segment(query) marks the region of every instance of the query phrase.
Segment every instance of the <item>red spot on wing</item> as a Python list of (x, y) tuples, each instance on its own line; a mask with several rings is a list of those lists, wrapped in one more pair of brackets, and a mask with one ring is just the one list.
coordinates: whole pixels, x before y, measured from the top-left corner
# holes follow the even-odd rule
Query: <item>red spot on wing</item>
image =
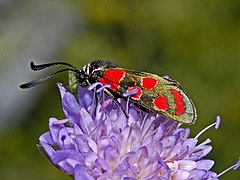
[(115, 91), (119, 88), (119, 84), (122, 79), (123, 77), (124, 79), (125, 73), (125, 72), (119, 69), (111, 69), (107, 70), (103, 70), (104, 74), (104, 76), (98, 80), (100, 81), (100, 82), (105, 85), (105, 84), (109, 84), (111, 85), (111, 89), (114, 91)]
[(141, 80), (141, 84), (142, 88), (146, 89), (151, 90), (157, 85), (158, 80), (154, 78), (147, 77), (143, 77)]
[(172, 89), (171, 90), (171, 91), (174, 97), (174, 100), (176, 104), (176, 114), (178, 115), (182, 115), (184, 112), (184, 108), (185, 106), (183, 101), (183, 97), (180, 93), (179, 91)]
[(142, 94), (142, 89), (138, 87), (129, 87), (127, 91), (129, 92), (135, 89), (138, 89), (138, 92), (134, 94), (131, 95), (131, 97), (135, 100), (139, 100), (141, 98)]
[(164, 110), (164, 111), (168, 109), (169, 106), (167, 102), (167, 98), (164, 96), (160, 96), (162, 95), (159, 96), (153, 100), (153, 104), (154, 104), (156, 109), (160, 110)]

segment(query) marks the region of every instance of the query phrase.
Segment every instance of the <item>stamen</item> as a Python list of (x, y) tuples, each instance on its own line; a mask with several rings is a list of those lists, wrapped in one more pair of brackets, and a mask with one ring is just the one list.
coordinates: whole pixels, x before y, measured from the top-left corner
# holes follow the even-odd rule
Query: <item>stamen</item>
[(212, 127), (215, 126), (215, 129), (218, 129), (220, 125), (220, 116), (217, 116), (216, 118), (216, 122), (208, 126), (198, 133), (195, 137), (195, 139), (197, 139), (206, 131)]
[(237, 163), (236, 163), (234, 168), (232, 169), (237, 170), (240, 166), (240, 158), (239, 156)]
[(107, 85), (104, 85), (97, 90), (96, 92), (98, 93), (102, 91), (106, 88), (110, 88), (112, 86), (109, 84), (105, 84)]
[(163, 75), (165, 76), (161, 76), (166, 79), (170, 79), (169, 75)]
[(207, 138), (205, 141), (195, 147), (197, 148), (201, 146), (205, 146), (205, 145), (210, 143), (211, 141), (211, 139)]
[(138, 88), (135, 88), (130, 91), (123, 93), (123, 97), (127, 97), (126, 106), (125, 110), (127, 115), (128, 113), (129, 115), (129, 107), (130, 103), (129, 105), (130, 100), (130, 96), (134, 94), (138, 93), (139, 89), (138, 91)]
[(237, 170), (240, 166), (240, 158), (239, 156), (237, 163), (230, 167), (225, 170), (217, 175), (217, 177), (219, 177), (226, 173), (228, 171), (232, 169)]
[(139, 89), (138, 91), (138, 88), (134, 88), (133, 90), (123, 93), (124, 98), (125, 97), (130, 96), (134, 94), (138, 93)]
[(93, 84), (88, 87), (88, 90), (91, 90), (95, 88), (96, 88), (99, 84), (102, 88), (103, 84), (99, 82), (97, 82)]
[(220, 125), (221, 120), (220, 116), (217, 116), (216, 118), (216, 122), (215, 129), (218, 129)]

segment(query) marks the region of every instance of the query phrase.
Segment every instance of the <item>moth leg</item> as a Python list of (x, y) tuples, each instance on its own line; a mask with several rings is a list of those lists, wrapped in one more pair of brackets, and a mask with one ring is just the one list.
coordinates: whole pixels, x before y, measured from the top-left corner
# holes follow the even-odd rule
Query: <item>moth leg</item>
[[(94, 90), (95, 92), (94, 93), (95, 103), (96, 105), (94, 109), (94, 114), (96, 117), (97, 110), (97, 106), (99, 101), (99, 97), (97, 96), (96, 89)], [(101, 104), (101, 101), (100, 102)]]
[(123, 112), (126, 118), (130, 118), (129, 117), (126, 111), (122, 105), (122, 104), (118, 102), (116, 97), (107, 89), (104, 89), (104, 92), (110, 97), (111, 97), (116, 104)]

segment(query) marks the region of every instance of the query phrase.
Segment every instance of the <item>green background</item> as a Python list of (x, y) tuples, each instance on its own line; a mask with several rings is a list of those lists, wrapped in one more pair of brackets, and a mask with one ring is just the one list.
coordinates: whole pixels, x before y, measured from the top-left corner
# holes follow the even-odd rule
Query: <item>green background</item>
[[(59, 46), (54, 55), (48, 56), (44, 54), (38, 56), (36, 62), (41, 63), (60, 59), (79, 67), (95, 59), (111, 59), (121, 67), (155, 73), (161, 75), (167, 75), (180, 82), (196, 105), (198, 116), (197, 122), (193, 125), (188, 126), (191, 130), (191, 137), (193, 137), (206, 126), (214, 122), (217, 115), (221, 116), (222, 122), (219, 130), (212, 128), (200, 137), (200, 142), (211, 137), (213, 149), (207, 158), (215, 160), (215, 164), (212, 170), (218, 173), (235, 163), (240, 153), (240, 98), (240, 11), (240, 1), (234, 0), (205, 0), (197, 1), (183, 0), (115, 1), (106, 0), (94, 1), (63, 1), (44, 1), (43, 7), (53, 8), (60, 5), (68, 8), (69, 15), (75, 17), (70, 29), (58, 36), (66, 41), (60, 45), (52, 41), (52, 46)], [(19, 94), (28, 101), (24, 107), (18, 102), (12, 104), (12, 108), (18, 106), (19, 114), (26, 113), (19, 121), (16, 113), (14, 118), (8, 119), (6, 124), (15, 124), (8, 128), (2, 128), (0, 135), (0, 171), (1, 179), (72, 179), (48, 163), (36, 148), (36, 144), (40, 135), (48, 130), (48, 119), (52, 117), (63, 118), (59, 94), (56, 86), (56, 82), (67, 84), (67, 73), (59, 75), (34, 89), (24, 90), (17, 88), (20, 83), (37, 78), (33, 73), (27, 77), (21, 79), (16, 83), (16, 91), (23, 91)], [(0, 43), (1, 57), (1, 71), (3, 71), (11, 53), (9, 44), (22, 40), (17, 39), (13, 41), (5, 36)], [(30, 18), (28, 12), (37, 6), (34, 1), (22, 1), (21, 7), (26, 8), (24, 17), (33, 22), (35, 18)], [(11, 74), (23, 73), (29, 73), (29, 59), (21, 62), (22, 66), (17, 71), (11, 70)], [(227, 172), (221, 179), (240, 179), (240, 170)], [(0, 27), (4, 27), (5, 23), (11, 23), (13, 14), (8, 12), (4, 17), (5, 21), (0, 21)], [(45, 23), (38, 25), (54, 27), (54, 20), (51, 24)], [(46, 9), (42, 7), (40, 17), (44, 15)], [(18, 12), (17, 4), (11, 11)], [(57, 22), (61, 24), (61, 18), (57, 16)], [(28, 27), (21, 28), (27, 32)], [(39, 77), (45, 73), (38, 72)], [(32, 97), (28, 97), (28, 93), (32, 93)], [(13, 17), (17, 18), (17, 13)], [(22, 47), (17, 45), (17, 49)], [(18, 29), (15, 29), (17, 35)]]

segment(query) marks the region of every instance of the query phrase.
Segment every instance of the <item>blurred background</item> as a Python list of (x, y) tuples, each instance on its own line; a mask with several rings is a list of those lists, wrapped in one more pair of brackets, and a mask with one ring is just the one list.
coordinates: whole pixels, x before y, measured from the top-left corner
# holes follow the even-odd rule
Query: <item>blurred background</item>
[[(67, 73), (60, 74), (48, 81), (32, 89), (24, 90), (19, 88), (20, 84), (43, 76), (51, 71), (33, 73), (28, 66), (31, 60), (37, 63), (45, 63), (59, 60), (67, 62), (80, 67), (95, 59), (111, 59), (121, 67), (155, 73), (161, 75), (167, 75), (181, 83), (184, 88), (192, 98), (198, 110), (198, 120), (194, 125), (186, 126), (191, 128), (191, 137), (193, 137), (206, 126), (214, 122), (218, 114), (223, 119), (219, 130), (212, 128), (200, 137), (200, 142), (211, 137), (213, 149), (207, 157), (216, 161), (212, 170), (218, 173), (235, 163), (240, 153), (240, 69), (240, 0), (184, 1), (173, 0), (129, 1), (125, 0), (119, 1), (111, 0), (90, 1), (84, 0), (75, 1), (69, 0), (44, 0), (40, 1), (26, 0), (0, 0), (0, 114), (0, 173), (1, 179), (57, 179), (66, 180), (71, 178), (54, 168), (40, 153), (36, 147), (40, 135), (48, 130), (48, 121), (49, 117), (63, 118), (59, 93), (55, 82), (61, 82), (67, 86)], [(240, 170), (227, 172), (221, 179), (240, 179)]]

